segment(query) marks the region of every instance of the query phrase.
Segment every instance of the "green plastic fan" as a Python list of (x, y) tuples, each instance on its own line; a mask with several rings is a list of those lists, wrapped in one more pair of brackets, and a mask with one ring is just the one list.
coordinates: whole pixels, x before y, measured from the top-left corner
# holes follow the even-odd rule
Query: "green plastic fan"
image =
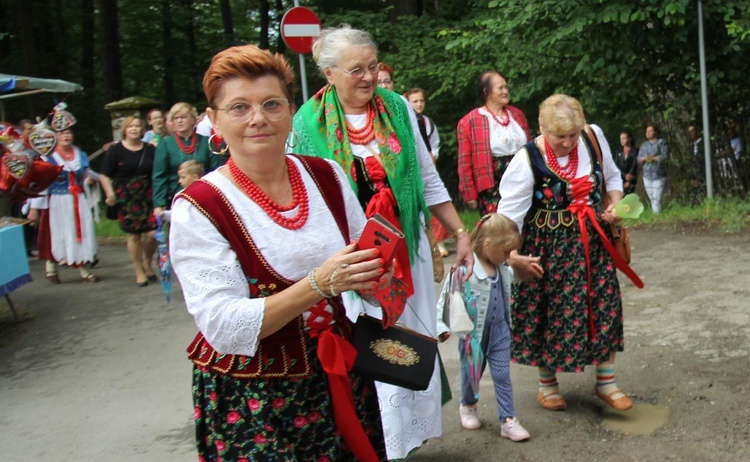
[(644, 207), (637, 194), (633, 193), (627, 195), (616, 204), (614, 208), (614, 211), (617, 216), (621, 218), (630, 218), (634, 219), (638, 218), (644, 209)]

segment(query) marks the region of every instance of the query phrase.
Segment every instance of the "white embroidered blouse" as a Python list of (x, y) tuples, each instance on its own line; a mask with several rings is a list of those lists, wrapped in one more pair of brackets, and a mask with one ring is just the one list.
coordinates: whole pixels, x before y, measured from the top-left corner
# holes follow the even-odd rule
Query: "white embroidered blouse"
[[(186, 200), (177, 200), (173, 205), (171, 216), (170, 241), (171, 261), (179, 278), (188, 311), (194, 318), (197, 326), (212, 347), (220, 353), (253, 356), (257, 349), (265, 308), (263, 298), (249, 299), (248, 282), (235, 252), (204, 214)], [(283, 277), (295, 281), (305, 278), (308, 273), (346, 245), (333, 216), (306, 169), (292, 157), (300, 171), (308, 192), (310, 212), (307, 221), (300, 230), (290, 230), (277, 225), (256, 203), (252, 201), (217, 170), (206, 175), (202, 179), (217, 186), (241, 216), (242, 221), (264, 258)], [(329, 161), (338, 176), (346, 206), (350, 239), (358, 239), (366, 220), (360, 205), (349, 184), (346, 175), (337, 163)], [(292, 217), (298, 212), (296, 208), (286, 213)]]

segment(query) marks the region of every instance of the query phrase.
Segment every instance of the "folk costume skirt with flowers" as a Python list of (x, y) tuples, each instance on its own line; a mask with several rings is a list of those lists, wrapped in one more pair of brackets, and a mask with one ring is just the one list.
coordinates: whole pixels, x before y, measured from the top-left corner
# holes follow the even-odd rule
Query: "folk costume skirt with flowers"
[[(582, 372), (586, 365), (598, 364), (608, 360), (611, 352), (623, 351), (624, 344), (621, 294), (614, 264), (593, 227), (587, 220), (591, 266), (591, 297), (586, 294), (587, 274), (585, 253), (577, 218), (571, 217), (573, 221), (566, 224), (560, 223), (553, 229), (547, 226), (539, 227), (528, 220), (525, 224), (525, 240), (518, 254), (540, 256), (544, 272), (543, 277), (514, 285), (512, 309), (512, 360), (521, 364), (542, 367), (558, 372)], [(589, 311), (589, 300), (592, 308), (593, 329)]]
[(133, 234), (141, 233), (156, 230), (156, 221), (153, 215), (151, 178), (149, 176), (141, 175), (125, 180), (113, 180), (114, 187), (117, 198), (118, 210), (118, 222), (122, 231)]
[[(317, 340), (309, 340), (309, 357), (314, 370), (312, 376), (302, 379), (279, 378), (265, 379), (239, 379), (196, 366), (193, 371), (193, 397), (197, 447), (200, 461), (313, 461), (317, 462), (352, 461), (356, 459), (336, 429), (327, 378), (317, 358)], [(350, 374), (356, 412), (380, 460), (386, 459), (380, 412), (373, 382)]]
[(496, 213), (498, 204), (501, 198), (499, 192), (499, 184), (513, 156), (499, 156), (493, 157), (494, 169), (494, 175), (495, 187), (482, 191), (478, 192), (477, 202), (478, 204), (477, 209), (480, 214), (480, 217), (490, 213)]

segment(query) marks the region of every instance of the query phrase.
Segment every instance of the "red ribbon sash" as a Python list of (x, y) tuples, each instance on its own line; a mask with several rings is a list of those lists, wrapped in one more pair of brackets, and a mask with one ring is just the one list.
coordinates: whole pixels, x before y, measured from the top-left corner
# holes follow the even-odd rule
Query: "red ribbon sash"
[(331, 332), (330, 320), (331, 315), (324, 311), (325, 300), (313, 308), (308, 325), (312, 328), (311, 336), (318, 338), (317, 356), (327, 376), (332, 401), (334, 421), (338, 430), (357, 459), (364, 462), (377, 462), (379, 459), (356, 413), (352, 389), (348, 373), (352, 368), (357, 355), (356, 349), (344, 338)]
[(588, 298), (590, 338), (594, 342), (597, 333), (595, 328), (591, 296), (592, 292), (591, 287), (591, 262), (588, 232), (585, 221), (587, 217), (599, 235), (606, 250), (610, 254), (617, 269), (621, 271), (639, 288), (643, 288), (643, 283), (639, 277), (621, 257), (600, 226), (595, 212), (588, 202), (588, 196), (591, 190), (592, 186), (588, 176), (583, 176), (575, 179), (571, 182), (573, 197), (572, 204), (567, 208), (577, 216), (585, 253), (587, 273), (587, 282), (586, 289)]
[(68, 191), (73, 195), (74, 205), (75, 218), (76, 230), (76, 240), (81, 243), (82, 240), (82, 229), (80, 217), (79, 202), (79, 197), (82, 190), (80, 186), (76, 182), (76, 177), (74, 172), (68, 172), (68, 185), (69, 183)]

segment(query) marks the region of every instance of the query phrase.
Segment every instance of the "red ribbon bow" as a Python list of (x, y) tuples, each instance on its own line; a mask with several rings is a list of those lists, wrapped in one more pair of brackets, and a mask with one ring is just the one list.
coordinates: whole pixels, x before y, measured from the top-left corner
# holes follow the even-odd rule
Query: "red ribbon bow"
[[(348, 373), (352, 368), (357, 355), (357, 350), (344, 338), (333, 333), (329, 324), (321, 331), (315, 323), (307, 323), (312, 327), (311, 336), (318, 339), (317, 356), (326, 374), (332, 399), (333, 415), (337, 428), (350, 449), (359, 461), (370, 462), (377, 462), (379, 459), (356, 413), (352, 389)], [(311, 319), (324, 311), (326, 302), (322, 302), (312, 309)]]

